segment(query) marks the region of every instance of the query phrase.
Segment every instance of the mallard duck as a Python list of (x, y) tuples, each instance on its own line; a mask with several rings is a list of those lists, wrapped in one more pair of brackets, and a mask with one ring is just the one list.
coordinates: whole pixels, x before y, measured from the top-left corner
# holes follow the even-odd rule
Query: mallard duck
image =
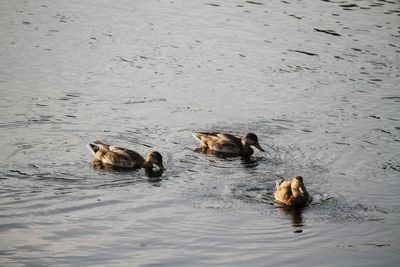
[(137, 168), (153, 169), (153, 164), (158, 166), (161, 171), (164, 171), (165, 169), (163, 165), (162, 157), (160, 153), (156, 151), (150, 151), (145, 158), (135, 151), (120, 147), (110, 146), (106, 144), (99, 141), (92, 142), (88, 145), (89, 149), (94, 153), (95, 158), (92, 162), (93, 167), (94, 166), (102, 165), (120, 168), (138, 169)]
[(250, 156), (255, 152), (250, 146), (253, 146), (264, 152), (264, 149), (259, 145), (257, 136), (253, 133), (248, 133), (240, 138), (233, 135), (227, 133), (215, 132), (192, 132), (193, 136), (200, 142), (200, 149), (208, 149), (219, 153), (223, 153), (235, 155)]
[(304, 185), (302, 176), (294, 176), (292, 180), (283, 179), (276, 181), (276, 190), (274, 193), (274, 197), (277, 203), (282, 204), (288, 206), (300, 206), (310, 202), (311, 198)]

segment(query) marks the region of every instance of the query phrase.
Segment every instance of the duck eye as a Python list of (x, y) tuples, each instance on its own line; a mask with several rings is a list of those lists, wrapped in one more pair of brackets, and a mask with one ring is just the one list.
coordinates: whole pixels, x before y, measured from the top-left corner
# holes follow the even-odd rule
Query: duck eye
[(159, 160), (157, 156), (153, 155), (152, 158), (153, 163), (158, 164), (159, 162)]

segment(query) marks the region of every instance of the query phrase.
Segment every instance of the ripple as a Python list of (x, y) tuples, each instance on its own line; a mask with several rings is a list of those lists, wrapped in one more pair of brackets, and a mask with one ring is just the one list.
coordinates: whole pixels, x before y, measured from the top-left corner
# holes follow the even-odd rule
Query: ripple
[(317, 221), (328, 221), (337, 223), (356, 222), (360, 222), (383, 221), (387, 216), (387, 212), (380, 208), (374, 207), (369, 207), (359, 203), (349, 203), (343, 200), (338, 197), (329, 197), (329, 198), (313, 206), (313, 210), (311, 215), (311, 219)]
[(400, 172), (400, 161), (397, 159), (392, 159), (394, 160), (390, 160), (386, 163), (382, 165), (382, 169), (391, 171), (395, 171)]
[[(112, 2), (96, 5), (96, 11), (86, 2), (57, 1), (48, 6), (32, 2), (22, 8), (3, 4), (2, 14), (9, 27), (2, 28), (6, 53), (1, 54), (1, 71), (8, 80), (1, 81), (0, 120), (2, 153), (0, 163), (0, 230), (2, 234), (2, 264), (28, 266), (102, 265), (179, 266), (199, 265), (229, 266), (294, 265), (300, 257), (309, 266), (329, 262), (341, 265), (368, 265), (372, 262), (386, 266), (397, 265), (398, 240), (394, 234), (398, 229), (399, 206), (396, 201), (399, 165), (397, 147), (399, 143), (398, 106), (398, 48), (396, 42), (399, 28), (393, 21), (399, 14), (396, 1), (363, 2), (359, 1), (254, 1), (234, 2), (225, 1), (156, 1), (151, 4), (126, 2), (123, 8)], [(92, 157), (85, 144), (96, 139), (137, 150), (142, 156), (154, 149), (162, 153), (167, 170), (162, 175), (140, 171), (95, 170), (88, 165)], [(266, 152), (257, 151), (247, 160), (194, 152), (198, 145), (191, 135), (192, 130), (228, 131), (239, 136), (246, 132), (255, 132)], [(277, 176), (302, 175), (314, 201), (303, 209), (287, 209), (274, 204), (272, 196)], [(322, 27), (314, 24), (322, 18), (319, 9), (329, 16)]]
[(319, 32), (320, 32), (331, 35), (336, 36), (340, 36), (342, 35), (338, 33), (333, 30), (327, 30), (315, 28), (314, 27), (314, 31)]
[(318, 56), (318, 54), (304, 51), (298, 50), (287, 49), (289, 50), (287, 51), (295, 52), (311, 56)]
[(251, 1), (247, 1), (245, 2), (250, 4), (257, 5), (264, 5), (264, 4), (260, 2)]

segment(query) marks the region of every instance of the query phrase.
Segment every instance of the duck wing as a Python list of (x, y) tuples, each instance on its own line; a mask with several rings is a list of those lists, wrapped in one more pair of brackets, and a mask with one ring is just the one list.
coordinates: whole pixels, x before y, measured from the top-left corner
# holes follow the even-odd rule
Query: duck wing
[(291, 181), (289, 180), (281, 180), (283, 179), (276, 181), (276, 191), (274, 192), (274, 196), (277, 201), (287, 204), (287, 203), (290, 199), (292, 195), (291, 185)]
[(239, 143), (241, 142), (241, 138), (239, 138), (231, 134), (225, 133), (215, 133), (216, 136), (222, 139), (225, 139), (233, 141), (231, 142)]
[(291, 180), (285, 179), (281, 179), (276, 181), (276, 189), (278, 190), (286, 188), (291, 188)]
[(96, 155), (97, 152), (102, 151), (103, 153), (107, 153), (105, 152), (109, 151), (109, 147), (108, 145), (97, 140), (92, 143), (90, 143), (88, 144), (88, 148), (91, 150), (94, 155)]
[(201, 144), (201, 145), (210, 149), (218, 152), (229, 153), (240, 153), (240, 138), (238, 138), (233, 135), (225, 133), (215, 132), (194, 132), (193, 135)]
[(111, 146), (110, 149), (110, 151), (124, 158), (129, 158), (130, 160), (142, 165), (143, 164), (145, 160), (138, 152), (128, 149), (119, 147)]
[(116, 167), (129, 168), (139, 168), (143, 166), (144, 158), (136, 152), (128, 149), (114, 146), (110, 146), (98, 140), (88, 145), (95, 157), (95, 160), (100, 161), (104, 164), (111, 165)]

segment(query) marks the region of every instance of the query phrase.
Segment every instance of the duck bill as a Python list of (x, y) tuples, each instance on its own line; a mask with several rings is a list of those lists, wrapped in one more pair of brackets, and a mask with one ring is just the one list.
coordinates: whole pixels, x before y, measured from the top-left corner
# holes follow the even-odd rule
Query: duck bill
[(256, 148), (263, 152), (265, 152), (265, 151), (258, 143), (254, 145)]
[(299, 187), (299, 191), (304, 194), (307, 193), (308, 193), (304, 185), (304, 183), (300, 183)]
[(166, 169), (163, 164), (164, 163), (161, 163), (158, 165), (160, 169), (160, 171), (165, 171)]

